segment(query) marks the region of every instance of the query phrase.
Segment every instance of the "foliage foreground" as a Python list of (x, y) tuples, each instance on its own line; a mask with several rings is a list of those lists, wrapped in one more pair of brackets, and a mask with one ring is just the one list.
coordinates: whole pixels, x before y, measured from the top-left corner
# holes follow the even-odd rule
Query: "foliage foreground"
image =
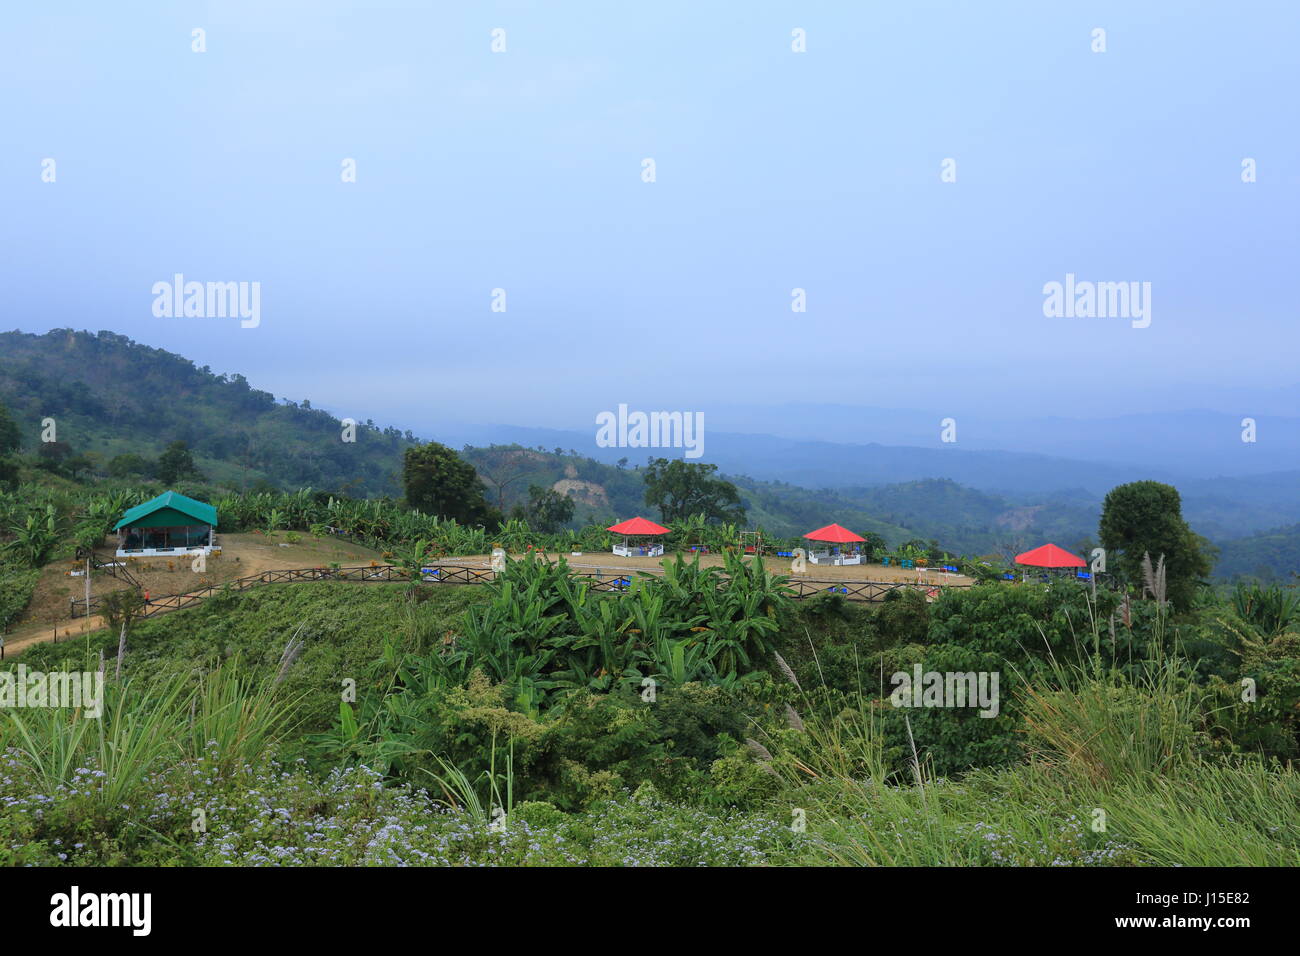
[[(595, 594), (561, 567), (525, 560), (487, 588), (380, 584), (284, 585), (215, 597), (201, 607), (24, 654), (28, 668), (104, 670), (103, 717), (69, 709), (5, 709), (0, 719), (0, 856), (16, 865), (588, 865), (631, 866), (862, 865), (1300, 865), (1300, 777), (1292, 770), (1300, 680), (1294, 615), (1274, 595), (1252, 592), (1176, 614), (1169, 605), (1066, 585), (981, 586), (928, 603), (915, 594), (863, 608), (829, 597), (797, 606), (759, 562), (711, 572), (685, 562), (610, 595)], [(1001, 672), (1002, 701), (996, 718), (957, 708), (908, 709), (891, 703), (889, 674), (926, 669)], [(1244, 702), (1243, 680), (1259, 692)]]

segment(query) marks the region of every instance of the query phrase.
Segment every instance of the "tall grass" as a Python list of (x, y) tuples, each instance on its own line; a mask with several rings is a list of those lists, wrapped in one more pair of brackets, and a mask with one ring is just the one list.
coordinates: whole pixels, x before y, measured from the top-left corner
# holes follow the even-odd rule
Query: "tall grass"
[(1147, 666), (1133, 682), (1112, 673), (1096, 677), (1079, 668), (1055, 668), (1053, 686), (1027, 685), (1020, 701), (1031, 758), (1064, 768), (1094, 783), (1125, 781), (1142, 776), (1168, 774), (1196, 759), (1208, 693), (1186, 678), (1186, 668), (1173, 657)]
[(187, 681), (176, 676), (162, 681), (110, 683), (104, 687), (101, 715), (90, 717), (84, 708), (46, 708), (6, 709), (0, 716), (0, 743), (45, 793), (52, 794), (61, 787), (72, 789), (87, 782), (80, 778), (88, 771), (99, 779), (93, 794), (106, 805), (118, 804), (164, 756), (178, 753), (177, 723), (194, 694)]
[(183, 756), (216, 760), (223, 771), (245, 762), (253, 762), (272, 745), (290, 735), (298, 721), (295, 715), (297, 700), (288, 698), (279, 691), (279, 679), (257, 680), (240, 671), (237, 661), (228, 663), (200, 677), (181, 740)]
[(1265, 766), (1262, 761), (1212, 761), (1200, 744), (1207, 717), (1207, 693), (1191, 679), (1192, 666), (1178, 656), (1177, 641), (1159, 643), (1148, 660), (1129, 663), (1130, 678), (1101, 666), (1099, 621), (1093, 616), (1092, 648), (1067, 665), (1053, 658), (1035, 680), (1024, 684), (1018, 702), (1029, 747), (1029, 762), (1009, 770), (974, 770), (958, 780), (935, 779), (918, 753), (931, 741), (907, 741), (912, 780), (889, 776), (879, 708), (888, 704), (859, 696), (855, 705), (831, 714), (812, 710), (801, 718), (802, 728), (772, 733), (760, 753), (761, 762), (783, 783), (779, 799), (808, 820), (807, 862), (855, 865), (1210, 865), (1296, 866), (1300, 861), (1300, 773)]
[(139, 678), (105, 682), (100, 716), (90, 716), (84, 708), (10, 708), (0, 711), (0, 749), (8, 753), (16, 765), (43, 793), (89, 788), (90, 797), (104, 806), (118, 805), (153, 772), (169, 762), (199, 757), (216, 762), (223, 769), (260, 758), (264, 750), (291, 731), (293, 701), (280, 698), (272, 681), (257, 683), (240, 673), (237, 662), (229, 662), (196, 680), (187, 673), (149, 680)]

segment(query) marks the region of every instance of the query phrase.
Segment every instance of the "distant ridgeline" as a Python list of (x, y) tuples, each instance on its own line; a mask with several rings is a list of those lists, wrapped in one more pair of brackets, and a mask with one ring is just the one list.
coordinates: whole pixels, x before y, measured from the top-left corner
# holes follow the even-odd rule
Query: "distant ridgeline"
[(401, 493), (400, 472), (402, 452), (414, 436), (368, 424), (357, 425), (354, 444), (341, 441), (343, 422), (327, 412), (311, 408), (310, 403), (278, 402), (272, 394), (252, 388), (242, 374), (218, 375), (178, 355), (136, 343), (116, 333), (57, 330), (41, 335), (12, 332), (0, 333), (0, 398), (22, 429), (25, 451), (35, 451), (41, 440), (42, 418), (54, 417), (58, 439), (77, 453), (94, 453), (101, 468), (120, 454), (156, 460), (170, 441), (186, 441), (200, 470), (209, 481), (255, 485), (260, 479), (282, 488), (311, 487), (343, 490), (358, 496)]

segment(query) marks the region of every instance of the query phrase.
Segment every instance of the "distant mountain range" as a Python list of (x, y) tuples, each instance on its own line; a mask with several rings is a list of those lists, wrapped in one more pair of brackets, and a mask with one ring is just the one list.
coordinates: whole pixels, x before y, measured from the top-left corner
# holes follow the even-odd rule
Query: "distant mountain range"
[[(1091, 511), (1087, 529), (1094, 533), (1101, 502), (1109, 488), (1129, 481), (1151, 479), (1173, 483), (1183, 495), (1185, 514), (1199, 532), (1213, 539), (1227, 539), (1300, 521), (1300, 469), (1234, 477), (1193, 478), (1170, 469), (1101, 463), (1014, 452), (967, 450), (958, 446), (927, 448), (841, 444), (709, 431), (703, 460), (719, 465), (721, 472), (759, 482), (783, 482), (810, 489), (828, 489), (873, 508), (876, 497), (863, 489), (942, 478), (990, 495), (1004, 507), (1032, 507), (1061, 511), (1068, 509)], [(526, 447), (564, 448), (609, 464), (624, 458), (641, 465), (647, 457), (680, 454), (671, 450), (595, 447), (592, 432), (505, 426), (450, 426), (441, 434), (451, 444), (517, 443)], [(987, 523), (988, 513), (967, 515), (976, 524)]]

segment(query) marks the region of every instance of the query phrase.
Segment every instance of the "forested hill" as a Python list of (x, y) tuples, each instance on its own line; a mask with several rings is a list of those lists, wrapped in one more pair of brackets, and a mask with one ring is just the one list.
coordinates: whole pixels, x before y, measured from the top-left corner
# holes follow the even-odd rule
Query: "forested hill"
[(0, 398), (21, 427), (25, 446), (33, 450), (41, 440), (42, 418), (54, 417), (59, 440), (78, 453), (90, 453), (97, 468), (105, 468), (115, 456), (132, 454), (155, 460), (170, 440), (186, 441), (205, 476), (213, 482), (252, 486), (261, 480), (285, 489), (304, 486), (343, 490), (359, 495), (400, 494), (400, 453), (415, 437), (369, 424), (357, 425), (354, 444), (342, 441), (343, 422), (305, 402), (279, 402), (272, 394), (252, 387), (242, 375), (219, 375), (173, 353), (139, 344), (115, 333), (57, 330), (41, 335), (13, 332), (0, 333)]
[(1220, 577), (1231, 578), (1240, 576), (1295, 585), (1297, 575), (1300, 571), (1300, 523), (1224, 542), (1215, 571)]

